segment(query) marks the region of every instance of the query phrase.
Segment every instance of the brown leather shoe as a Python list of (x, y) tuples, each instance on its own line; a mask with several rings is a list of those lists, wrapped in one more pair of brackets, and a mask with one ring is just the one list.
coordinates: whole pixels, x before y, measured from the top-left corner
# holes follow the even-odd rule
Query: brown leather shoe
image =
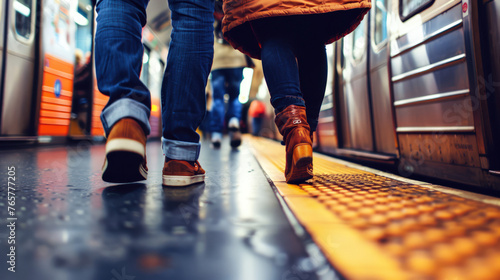
[(180, 160), (170, 160), (165, 162), (162, 173), (163, 185), (170, 186), (186, 186), (204, 181), (205, 175), (205, 171), (197, 160), (192, 166), (189, 162)]
[(286, 147), (286, 158), (285, 177), (287, 183), (299, 183), (304, 181), (313, 177), (312, 152), (312, 145), (309, 126), (307, 122), (305, 107), (290, 105), (283, 111), (276, 115), (275, 122), (279, 129)]
[(107, 182), (119, 183), (123, 183), (146, 180), (148, 171), (146, 164), (146, 154), (145, 149), (146, 141), (146, 137), (145, 133), (137, 121), (130, 118), (125, 118), (118, 121), (112, 128), (107, 138), (106, 147), (106, 156), (102, 171), (102, 179)]

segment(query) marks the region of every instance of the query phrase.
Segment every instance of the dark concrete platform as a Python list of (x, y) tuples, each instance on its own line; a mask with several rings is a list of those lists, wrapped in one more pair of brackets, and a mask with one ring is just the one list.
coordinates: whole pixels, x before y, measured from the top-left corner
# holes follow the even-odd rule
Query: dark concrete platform
[[(161, 171), (163, 159), (159, 142), (149, 142), (147, 148), (149, 175), (148, 180), (136, 184), (114, 185), (103, 182), (100, 176), (105, 146), (81, 142), (77, 145), (61, 147), (42, 147), (0, 151), (1, 164), (0, 215), (0, 279), (112, 279), (116, 280), (163, 279), (271, 280), (292, 279), (311, 280), (319, 277), (301, 239), (296, 235), (258, 163), (247, 145), (234, 150), (229, 147), (228, 139), (224, 139), (221, 149), (213, 150), (208, 143), (204, 141), (200, 161), (207, 173), (206, 183), (180, 188), (169, 188), (161, 186)], [(8, 271), (9, 236), (11, 232), (7, 226), (9, 217), (17, 217), (15, 230), (16, 252), (15, 273)], [(7, 186), (8, 166), (15, 166), (16, 187), (15, 196), (15, 215), (9, 216)]]

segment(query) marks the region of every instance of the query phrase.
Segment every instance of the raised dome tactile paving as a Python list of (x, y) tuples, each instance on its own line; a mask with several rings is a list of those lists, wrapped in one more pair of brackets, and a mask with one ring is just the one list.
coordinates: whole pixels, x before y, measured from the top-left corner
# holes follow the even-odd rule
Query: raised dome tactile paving
[(285, 162), (285, 149), (277, 142), (267, 139), (248, 137), (252, 144), (257, 159), (292, 212), (323, 252), (335, 269), (348, 279), (440, 279), (444, 280), (481, 279), (500, 279), (500, 199), (409, 180), (339, 160), (315, 154), (314, 159), (314, 177), (304, 184), (290, 185), (285, 182), (283, 173)]

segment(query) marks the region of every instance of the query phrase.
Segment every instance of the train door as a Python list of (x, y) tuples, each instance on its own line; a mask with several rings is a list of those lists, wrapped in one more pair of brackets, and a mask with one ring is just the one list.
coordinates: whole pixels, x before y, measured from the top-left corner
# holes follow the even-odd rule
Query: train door
[(375, 145), (374, 150), (380, 154), (386, 154), (388, 159), (396, 159), (397, 149), (394, 120), (392, 110), (392, 102), (388, 71), (388, 31), (387, 27), (388, 9), (389, 0), (374, 0), (372, 9), (370, 12), (370, 42), (367, 49), (369, 53), (369, 86), (371, 98), (372, 115)]
[(488, 158), (490, 162), (490, 173), (500, 176), (500, 147), (497, 146), (500, 141), (500, 95), (498, 94), (500, 90), (500, 54), (499, 50), (500, 40), (500, 0), (494, 0), (492, 1), (484, 1), (479, 16), (484, 19), (484, 26), (481, 39), (485, 44), (483, 55), (483, 62), (485, 66), (484, 81), (483, 81), (486, 93), (488, 97), (489, 115), (487, 118), (490, 122), (491, 138), (489, 142), (490, 152)]
[(67, 137), (69, 130), (73, 92), (75, 53), (75, 15), (77, 11), (78, 2), (67, 0), (47, 0), (43, 2), (43, 12), (41, 26), (40, 47), (40, 59), (42, 63), (40, 70), (42, 74), (41, 79), (41, 87), (40, 110), (38, 124), (38, 136), (58, 136)]
[(94, 86), (92, 57), (93, 49), (93, 25), (94, 21), (93, 16), (94, 15), (91, 0), (79, 0), (76, 9), (74, 20), (76, 24), (75, 43), (75, 57), (74, 80), (70, 123), (69, 136), (72, 138), (86, 137), (90, 134), (91, 126), (92, 103)]
[(365, 18), (358, 27), (350, 34), (343, 38), (343, 42), (341, 82), (339, 90), (340, 96), (340, 135), (342, 144), (341, 148), (370, 152), (374, 151), (372, 122), (371, 121), (371, 112), (370, 99), (368, 87), (368, 74), (367, 76), (368, 54), (366, 51), (368, 42), (368, 17)]
[(337, 122), (336, 112), (337, 112), (336, 108), (335, 95), (338, 76), (335, 71), (336, 59), (335, 55), (337, 51), (341, 46), (341, 44), (335, 43), (326, 46), (328, 75), (324, 99), (320, 111), (317, 130), (317, 137), (314, 137), (319, 143), (321, 151), (329, 153), (334, 153), (338, 147)]
[(479, 108), (474, 108), (476, 93), (474, 55), (470, 48), (472, 37), (464, 19), (469, 11), (467, 3), (463, 6), (460, 0), (401, 0), (393, 2), (391, 23), (395, 32), (391, 32), (391, 80), (393, 89), (395, 114), (397, 126), (397, 134), (401, 156), (401, 171), (405, 174), (417, 173), (444, 179), (458, 181), (473, 185), (479, 185), (481, 174), (481, 141), (476, 140), (482, 133), (482, 127), (475, 117)]
[(0, 124), (0, 136), (5, 139), (5, 137), (20, 137), (33, 136), (35, 132), (33, 126), (33, 99), (33, 84), (35, 71), (35, 33), (37, 15), (37, 0), (10, 0), (3, 1), (0, 13), (2, 13), (2, 28), (0, 40), (0, 45), (2, 49), (2, 57), (0, 61), (2, 71), (1, 76), (2, 84), (0, 89), (1, 93), (0, 108), (1, 113)]

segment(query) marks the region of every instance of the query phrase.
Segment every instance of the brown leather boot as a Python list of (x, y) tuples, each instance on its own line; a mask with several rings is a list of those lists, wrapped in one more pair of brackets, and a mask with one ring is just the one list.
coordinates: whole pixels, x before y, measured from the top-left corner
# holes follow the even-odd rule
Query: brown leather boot
[(287, 183), (299, 183), (304, 181), (313, 177), (312, 152), (312, 144), (310, 134), (310, 128), (307, 122), (305, 107), (290, 105), (283, 111), (276, 115), (275, 122), (282, 136), (286, 146), (286, 160), (285, 175)]

